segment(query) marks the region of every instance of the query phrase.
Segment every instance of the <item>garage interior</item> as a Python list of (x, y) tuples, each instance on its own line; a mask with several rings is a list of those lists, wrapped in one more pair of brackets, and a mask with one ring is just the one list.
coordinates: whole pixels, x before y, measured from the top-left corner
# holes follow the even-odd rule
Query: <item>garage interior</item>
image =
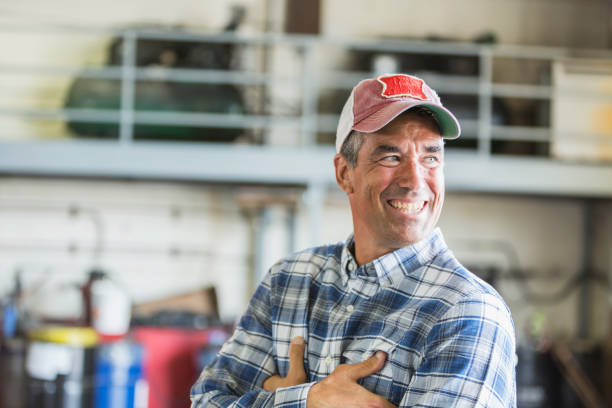
[[(230, 333), (259, 281), (274, 262), (297, 249), (345, 240), (353, 228), (347, 198), (336, 185), (333, 168), (335, 130), (340, 111), (353, 85), (363, 78), (386, 72), (407, 72), (425, 79), (462, 123), (462, 137), (446, 143), (446, 201), (439, 224), (449, 245), (463, 264), (498, 290), (512, 310), (517, 336), (518, 407), (612, 407), (612, 2), (608, 0), (434, 0), (428, 2), (343, 0), (265, 0), (145, 2), (24, 1), (0, 6), (0, 249), (1, 363), (0, 407), (188, 407), (188, 386)], [(102, 380), (121, 368), (127, 377), (115, 388)], [(55, 355), (81, 361), (61, 370)], [(96, 336), (95, 323), (108, 329), (109, 336)]]

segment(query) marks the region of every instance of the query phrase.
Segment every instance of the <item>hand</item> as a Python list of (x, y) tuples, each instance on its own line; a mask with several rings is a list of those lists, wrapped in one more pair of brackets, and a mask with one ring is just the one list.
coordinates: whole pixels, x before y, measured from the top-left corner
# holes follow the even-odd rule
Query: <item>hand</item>
[(338, 365), (331, 374), (321, 381), (313, 385), (309, 391), (307, 398), (307, 408), (337, 408), (362, 407), (385, 408), (398, 408), (388, 401), (357, 384), (357, 380), (361, 378), (366, 377), (379, 371), (384, 365), (386, 355), (383, 351), (378, 351), (370, 358), (360, 363)]
[(305, 342), (303, 337), (298, 336), (293, 338), (290, 343), (289, 350), (289, 370), (287, 376), (283, 378), (277, 375), (272, 376), (265, 380), (262, 387), (267, 391), (272, 392), (276, 391), (277, 388), (293, 386), (305, 383), (307, 378), (306, 375), (303, 362), (305, 349)]

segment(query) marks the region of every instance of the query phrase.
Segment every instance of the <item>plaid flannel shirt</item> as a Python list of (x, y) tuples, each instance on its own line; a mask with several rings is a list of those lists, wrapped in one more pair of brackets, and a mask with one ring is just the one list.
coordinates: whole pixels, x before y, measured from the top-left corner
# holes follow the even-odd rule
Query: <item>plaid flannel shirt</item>
[[(327, 376), (340, 364), (362, 362), (378, 350), (386, 352), (388, 357), (383, 368), (377, 373), (358, 381), (362, 386), (400, 407), (516, 407), (515, 356), (514, 328), (509, 310), (495, 290), (463, 267), (446, 246), (440, 230), (436, 229), (427, 239), (387, 254), (359, 268), (351, 253), (352, 237), (343, 243), (309, 249), (292, 255), (273, 266), (255, 292), (233, 335), (222, 348), (214, 362), (205, 368), (191, 391), (192, 407), (305, 407), (309, 387)], [(262, 389), (263, 382), (271, 375), (287, 376), (289, 364), (288, 354), (290, 339), (300, 335), (307, 341), (304, 361), (308, 383), (269, 392)]]

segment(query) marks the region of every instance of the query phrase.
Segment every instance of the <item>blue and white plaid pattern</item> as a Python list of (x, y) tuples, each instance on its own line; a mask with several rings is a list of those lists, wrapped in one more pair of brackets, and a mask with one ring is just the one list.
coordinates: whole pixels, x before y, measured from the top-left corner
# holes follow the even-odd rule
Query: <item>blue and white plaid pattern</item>
[[(508, 308), (495, 290), (465, 269), (446, 246), (440, 231), (436, 229), (428, 239), (388, 254), (358, 268), (348, 248), (353, 241), (301, 251), (274, 265), (256, 291), (230, 340), (223, 346), (215, 361), (205, 369), (191, 391), (192, 407), (305, 407), (309, 387), (327, 376), (340, 364), (362, 362), (378, 350), (386, 351), (388, 357), (383, 370), (359, 381), (362, 386), (401, 407), (515, 407), (516, 401), (514, 328)], [(287, 375), (289, 363), (288, 354), (290, 340), (296, 336), (304, 336), (307, 349), (304, 361), (309, 383), (283, 388), (271, 393), (261, 388), (265, 379), (276, 374)]]

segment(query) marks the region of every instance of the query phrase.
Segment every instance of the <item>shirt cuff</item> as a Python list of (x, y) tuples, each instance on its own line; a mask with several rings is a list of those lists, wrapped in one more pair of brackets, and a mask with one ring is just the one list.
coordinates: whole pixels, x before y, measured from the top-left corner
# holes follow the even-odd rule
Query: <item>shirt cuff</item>
[(275, 408), (305, 408), (307, 400), (308, 393), (315, 382), (306, 383), (295, 386), (278, 388), (275, 392), (274, 405)]

